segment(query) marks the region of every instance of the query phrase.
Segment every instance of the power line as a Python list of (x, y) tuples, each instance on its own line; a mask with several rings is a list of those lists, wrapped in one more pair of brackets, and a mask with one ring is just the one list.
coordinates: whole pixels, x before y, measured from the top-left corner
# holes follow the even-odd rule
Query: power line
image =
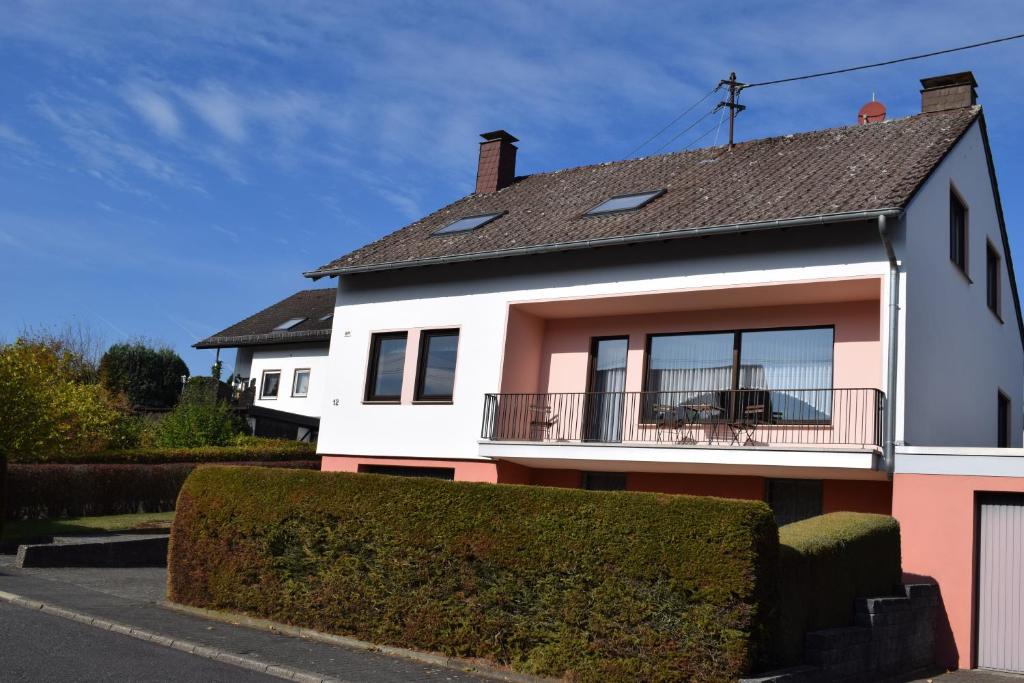
[(947, 49), (865, 65), (805, 75), (743, 85), (741, 89), (765, 86), (846, 73), (911, 61), (961, 51), (1024, 38), (1024, 33), (1014, 35)]
[(688, 107), (674, 119), (627, 154), (624, 156), (628, 158), (632, 156), (641, 149), (660, 136), (690, 112), (714, 94), (719, 89), (717, 86)]
[(681, 151), (689, 151), (692, 147), (705, 138), (711, 133), (719, 130), (722, 122), (720, 118), (720, 122), (710, 127), (699, 136), (687, 144)]
[(680, 137), (692, 129), (697, 125), (717, 111), (720, 107), (716, 106), (708, 111), (670, 139), (653, 152), (653, 154), (658, 154)]

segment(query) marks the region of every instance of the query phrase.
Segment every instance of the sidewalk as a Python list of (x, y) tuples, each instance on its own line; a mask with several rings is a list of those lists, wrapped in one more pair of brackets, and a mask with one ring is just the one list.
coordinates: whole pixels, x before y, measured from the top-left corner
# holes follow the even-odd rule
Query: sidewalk
[(234, 656), (243, 667), (251, 669), (254, 662), (265, 666), (259, 670), (293, 680), (345, 681), (354, 683), (436, 681), (471, 682), (495, 681), (493, 678), (355, 648), (349, 648), (207, 619), (159, 606), (165, 595), (166, 570), (161, 568), (118, 569), (19, 569), (14, 567), (12, 556), (0, 556), (0, 591), (65, 610), (75, 613), (122, 624), (151, 635), (161, 636), (165, 641), (149, 639), (165, 645), (187, 643), (201, 645), (200, 656), (231, 662)]

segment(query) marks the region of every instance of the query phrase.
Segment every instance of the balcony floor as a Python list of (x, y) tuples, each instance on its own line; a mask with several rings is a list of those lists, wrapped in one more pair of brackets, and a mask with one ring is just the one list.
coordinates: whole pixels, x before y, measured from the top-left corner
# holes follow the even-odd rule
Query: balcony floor
[(506, 461), (533, 468), (558, 469), (740, 475), (803, 478), (887, 479), (886, 473), (879, 469), (880, 451), (876, 446), (859, 447), (816, 445), (788, 445), (754, 446), (717, 444), (629, 443), (590, 443), (480, 440), (479, 455), (489, 459)]

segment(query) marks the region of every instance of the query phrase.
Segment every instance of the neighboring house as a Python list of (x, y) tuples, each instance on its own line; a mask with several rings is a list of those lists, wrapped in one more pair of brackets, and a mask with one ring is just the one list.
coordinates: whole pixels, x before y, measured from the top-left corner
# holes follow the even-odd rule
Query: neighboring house
[(839, 128), (517, 177), (515, 138), (500, 130), (483, 136), (475, 193), (306, 275), (339, 278), (318, 449), (325, 470), (373, 472), (491, 482), (684, 493), (767, 500), (781, 523), (837, 509), (896, 514), (903, 531), (904, 571), (939, 581), (948, 623), (939, 626), (942, 664), (1024, 670), (1024, 645), (1007, 623), (1024, 623), (1024, 450), (1021, 445), (1024, 328), (986, 127), (970, 72), (923, 80), (921, 114)]
[(327, 358), (337, 291), (332, 288), (301, 291), (195, 344), (196, 349), (237, 348), (234, 375), (241, 392), (248, 422), (255, 435), (315, 441), (319, 429), (327, 370)]

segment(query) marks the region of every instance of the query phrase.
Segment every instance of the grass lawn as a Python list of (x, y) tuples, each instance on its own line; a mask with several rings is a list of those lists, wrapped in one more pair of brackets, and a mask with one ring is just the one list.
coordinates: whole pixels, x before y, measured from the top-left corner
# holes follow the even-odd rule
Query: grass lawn
[(162, 512), (86, 517), (62, 519), (51, 519), (8, 521), (4, 523), (2, 538), (7, 540), (57, 535), (67, 535), (140, 529), (169, 528), (175, 512)]

